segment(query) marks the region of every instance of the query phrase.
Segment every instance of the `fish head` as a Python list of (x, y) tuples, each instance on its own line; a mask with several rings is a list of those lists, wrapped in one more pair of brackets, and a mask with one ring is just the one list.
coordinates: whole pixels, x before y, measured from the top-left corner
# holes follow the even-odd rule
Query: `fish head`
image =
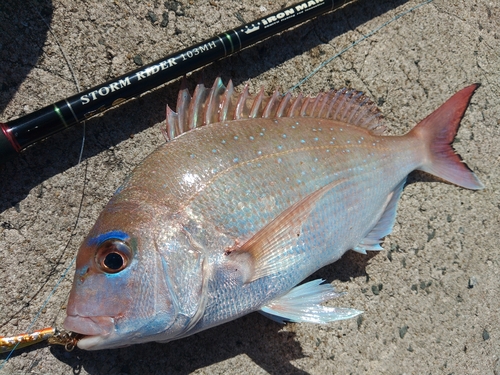
[[(203, 261), (199, 249), (191, 249), (191, 243), (182, 230), (177, 231), (175, 221), (170, 225), (164, 218), (160, 218), (145, 204), (117, 203), (112, 200), (104, 210), (77, 252), (76, 270), (69, 298), (64, 329), (84, 335), (78, 343), (79, 348), (89, 350), (116, 348), (149, 341), (168, 341), (181, 335), (198, 320), (201, 312), (199, 300), (203, 283), (202, 266)], [(162, 226), (156, 225), (160, 221)]]

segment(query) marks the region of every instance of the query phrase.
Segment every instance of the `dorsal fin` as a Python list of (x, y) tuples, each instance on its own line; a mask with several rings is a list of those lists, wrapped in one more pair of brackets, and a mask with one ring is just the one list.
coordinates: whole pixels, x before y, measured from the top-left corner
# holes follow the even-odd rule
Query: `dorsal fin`
[(164, 132), (165, 137), (168, 141), (183, 133), (195, 128), (217, 122), (248, 118), (310, 117), (334, 120), (366, 128), (374, 134), (381, 134), (384, 130), (382, 115), (374, 103), (361, 92), (344, 88), (321, 93), (314, 97), (306, 97), (301, 94), (294, 98), (289, 92), (283, 96), (277, 90), (270, 96), (266, 95), (263, 87), (255, 96), (249, 94), (248, 84), (244, 88), (242, 93), (236, 93), (231, 80), (225, 88), (220, 77), (215, 80), (212, 88), (207, 88), (202, 84), (197, 85), (193, 96), (191, 96), (184, 82), (178, 96), (176, 113), (167, 106), (166, 128)]

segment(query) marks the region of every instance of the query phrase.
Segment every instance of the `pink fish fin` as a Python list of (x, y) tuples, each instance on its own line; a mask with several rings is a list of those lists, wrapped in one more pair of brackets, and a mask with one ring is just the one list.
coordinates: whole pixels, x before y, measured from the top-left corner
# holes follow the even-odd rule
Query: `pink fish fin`
[(319, 93), (315, 99), (313, 105), (311, 109), (312, 115), (312, 117), (318, 117), (320, 118), (324, 116), (325, 108), (328, 102), (328, 97), (329, 97), (331, 93), (330, 92), (328, 93)]
[(343, 89), (330, 91), (326, 100), (327, 102), (322, 117), (350, 124), (368, 129), (373, 134), (381, 135), (385, 129), (383, 122), (383, 117), (377, 106), (366, 96), (361, 92), (344, 88)]
[(315, 97), (304, 97), (300, 96), (295, 100), (290, 100), (289, 108), (286, 117), (309, 117), (329, 119), (365, 128), (369, 130), (373, 134), (381, 135), (385, 129), (381, 112), (371, 100), (361, 92), (345, 89), (333, 90), (319, 94)]
[(204, 106), (203, 113), (203, 125), (218, 122), (220, 113), (221, 105), (221, 101), (224, 97), (224, 93), (226, 92), (226, 88), (223, 84), (222, 80), (220, 77), (215, 80), (211, 90), (207, 94), (207, 100)]
[(291, 93), (287, 93), (282, 99), (280, 102), (276, 111), (276, 117), (286, 117), (286, 110), (289, 106), (292, 99), (292, 97)]
[(270, 118), (281, 117), (277, 115), (278, 109), (282, 103), (282, 98), (279, 91), (275, 91), (271, 96), (267, 96), (263, 86), (256, 96), (250, 95), (248, 85), (245, 85), (242, 93), (238, 95), (233, 93), (233, 99), (229, 95), (224, 99), (227, 100), (236, 101), (236, 105), (232, 111), (228, 109), (227, 116), (231, 119), (260, 118)]
[(176, 111), (178, 115), (178, 122), (177, 127), (175, 130), (175, 137), (185, 132), (185, 125), (187, 122), (189, 117), (188, 113), (190, 106), (191, 100), (191, 96), (187, 87), (187, 82), (184, 76), (181, 84), (181, 88), (179, 92), (177, 100)]
[(272, 301), (268, 304), (261, 308), (260, 312), (269, 318), (280, 323), (293, 322), (326, 323), (334, 321), (353, 318), (362, 313), (362, 311), (348, 308), (339, 308), (323, 306), (321, 303), (344, 295), (344, 293), (338, 293), (331, 284), (322, 284), (325, 280), (317, 279), (295, 287), (286, 294)]
[(415, 137), (422, 141), (427, 146), (423, 164), (418, 169), (425, 171), (447, 181), (466, 188), (473, 189), (482, 189), (484, 186), (477, 177), (462, 160), (462, 159), (454, 150), (451, 145), (459, 128), (460, 122), (470, 102), (471, 98), (479, 84), (473, 84), (461, 90), (455, 94), (437, 109), (418, 124), (407, 135)]
[(228, 120), (228, 115), (233, 113), (235, 107), (235, 103), (233, 103), (234, 90), (234, 86), (231, 79), (230, 80), (222, 96), (220, 105), (219, 114), (219, 119), (218, 117), (219, 122)]
[(319, 94), (315, 97), (307, 97), (300, 94), (295, 98), (289, 93), (283, 96), (276, 89), (271, 96), (266, 95), (263, 87), (256, 95), (249, 94), (249, 86), (246, 85), (241, 93), (235, 92), (234, 87), (230, 80), (226, 89), (220, 77), (215, 80), (212, 88), (206, 88), (201, 82), (197, 85), (191, 98), (184, 78), (179, 94), (175, 112), (167, 107), (167, 125), (165, 133), (168, 140), (195, 128), (217, 122), (251, 118), (308, 117), (329, 119), (347, 123), (369, 129), (374, 134), (381, 134), (384, 129), (380, 112), (373, 102), (360, 92), (344, 89), (331, 91)]
[(367, 250), (372, 251), (378, 251), (383, 250), (380, 244), (385, 236), (389, 235), (392, 231), (395, 222), (397, 207), (397, 205), (406, 182), (406, 178), (404, 178), (388, 196), (380, 214), (379, 219), (375, 225), (365, 237), (353, 250), (360, 253), (365, 254)]
[(190, 95), (187, 86), (185, 77), (181, 84), (181, 89), (178, 95), (176, 113), (167, 105), (166, 129), (164, 133), (168, 141), (192, 129), (214, 122), (218, 122), (218, 114), (220, 103), (220, 98), (225, 91), (225, 87), (220, 78), (216, 79), (212, 88), (207, 88), (201, 83), (196, 86), (193, 96)]
[(261, 89), (257, 95), (256, 95), (251, 107), (249, 115), (250, 118), (254, 118), (258, 116), (259, 112), (261, 111), (261, 107), (265, 94), (264, 87), (261, 87)]
[(176, 134), (176, 130), (177, 130), (179, 126), (178, 124), (179, 120), (178, 118), (178, 114), (172, 110), (169, 106), (167, 106), (166, 111), (166, 125), (165, 129), (162, 129), (162, 132), (167, 142), (175, 138)]
[(188, 110), (186, 114), (187, 117), (183, 125), (183, 133), (193, 129), (204, 125), (204, 117), (203, 119), (204, 112), (203, 107), (206, 103), (207, 96), (209, 96), (210, 89), (207, 88), (201, 83), (196, 86), (196, 87), (192, 97), (190, 103)]
[(238, 119), (247, 118), (249, 114), (248, 101), (248, 100), (250, 96), (249, 91), (248, 84), (246, 84), (241, 94), (239, 95), (235, 109), (233, 117), (233, 119), (238, 120)]
[(167, 106), (166, 129), (165, 133), (169, 138), (171, 140), (184, 132), (184, 124), (187, 123), (187, 115), (191, 99), (188, 88), (186, 86), (186, 81), (184, 77), (181, 84), (181, 88), (178, 94), (176, 112), (172, 110), (169, 106)]
[(271, 118), (280, 117), (276, 115), (276, 114), (278, 107), (279, 107), (282, 100), (279, 91), (275, 90), (272, 96), (267, 98), (268, 99), (266, 104), (263, 109), (262, 113), (260, 117), (265, 118)]
[(299, 117), (309, 117), (308, 114), (308, 107), (311, 105), (312, 99), (311, 97), (304, 97), (300, 109), (298, 118)]
[(293, 205), (284, 211), (240, 247), (226, 253), (230, 260), (240, 265), (240, 269), (243, 275), (244, 282), (248, 283), (263, 277), (278, 273), (282, 270), (290, 267), (298, 261), (298, 257), (286, 254), (286, 250), (288, 250), (296, 244), (297, 240), (301, 233), (301, 228), (303, 224), (307, 219), (317, 203), (327, 192), (341, 184), (345, 180), (336, 180), (310, 194)]
[(304, 99), (303, 94), (301, 93), (300, 92), (296, 98), (291, 98), (289, 102), (289, 107), (287, 110), (283, 109), (284, 112), (285, 110), (285, 115), (282, 117), (300, 117), (300, 110), (302, 106)]

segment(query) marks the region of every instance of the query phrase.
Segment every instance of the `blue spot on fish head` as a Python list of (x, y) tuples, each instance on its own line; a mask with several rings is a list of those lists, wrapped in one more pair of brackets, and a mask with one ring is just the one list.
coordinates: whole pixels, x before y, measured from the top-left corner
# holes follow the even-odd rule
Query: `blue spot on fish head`
[(128, 234), (124, 232), (118, 230), (114, 230), (97, 236), (89, 239), (87, 241), (87, 245), (90, 246), (96, 246), (108, 240), (113, 239), (117, 239), (125, 242), (129, 240), (130, 238)]

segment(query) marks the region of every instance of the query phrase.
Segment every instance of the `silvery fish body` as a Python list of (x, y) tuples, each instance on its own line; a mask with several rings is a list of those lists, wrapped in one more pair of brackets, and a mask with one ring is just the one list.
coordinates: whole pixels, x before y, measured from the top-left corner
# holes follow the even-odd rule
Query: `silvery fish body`
[(358, 92), (343, 90), (321, 94), (314, 98), (258, 94), (252, 98), (246, 89), (241, 95), (234, 94), (232, 84), (225, 88), (219, 78), (210, 90), (199, 84), (192, 98), (185, 89), (180, 92), (176, 114), (168, 108), (166, 136), (169, 141), (144, 160), (117, 191), (100, 216), (79, 250), (73, 287), (68, 304), (65, 328), (86, 335), (77, 345), (84, 349), (110, 348), (151, 341), (171, 341), (223, 323), (257, 310), (278, 321), (325, 322), (353, 317), (361, 312), (353, 309), (326, 307), (320, 303), (337, 296), (331, 285), (314, 281), (295, 287), (298, 283), (320, 268), (337, 260), (349, 249), (364, 253), (368, 250), (380, 250), (381, 239), (390, 233), (395, 219), (397, 202), (408, 174), (415, 169), (424, 170), (463, 187), (479, 190), (483, 186), (450, 146), (476, 85), (463, 89), (404, 136), (382, 136), (381, 116), (375, 106)]

